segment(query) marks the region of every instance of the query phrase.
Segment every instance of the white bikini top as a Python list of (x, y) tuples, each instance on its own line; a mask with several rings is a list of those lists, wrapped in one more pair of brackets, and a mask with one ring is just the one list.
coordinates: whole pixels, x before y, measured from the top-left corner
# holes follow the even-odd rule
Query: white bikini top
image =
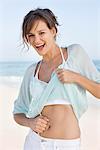
[[(63, 64), (64, 65), (66, 61), (65, 61), (63, 53), (61, 47), (60, 50), (61, 56), (63, 61), (61, 65), (58, 66), (58, 68), (63, 68)], [(35, 76), (38, 80), (38, 75), (42, 61), (40, 61), (39, 65), (36, 72)], [(40, 81), (41, 81), (41, 80), (40, 79)], [(44, 82), (44, 81), (43, 80), (43, 82)], [(46, 83), (46, 82), (45, 81), (45, 83)]]
[[(31, 90), (31, 94), (33, 97), (33, 99), (39, 98), (39, 97), (42, 93), (44, 89), (45, 91), (45, 87), (46, 87), (48, 83), (47, 83), (44, 81), (38, 79), (38, 74), (40, 69), (41, 63), (43, 61), (41, 61), (38, 66), (37, 70), (35, 74), (35, 83), (33, 83), (34, 85), (34, 89)], [(59, 99), (61, 98), (57, 99), (52, 99), (48, 100), (48, 102), (44, 105), (46, 106), (47, 105), (62, 104), (70, 104), (70, 102), (69, 101), (65, 99)], [(63, 61), (62, 64), (57, 67), (59, 68), (63, 68), (63, 67), (65, 63), (65, 61), (62, 50), (60, 47), (60, 51), (62, 58)]]

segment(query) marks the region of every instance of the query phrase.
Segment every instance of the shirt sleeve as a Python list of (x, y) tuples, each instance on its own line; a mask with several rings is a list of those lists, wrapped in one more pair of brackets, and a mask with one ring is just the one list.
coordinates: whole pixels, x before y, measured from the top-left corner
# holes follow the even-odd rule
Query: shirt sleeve
[(100, 73), (96, 68), (96, 67), (93, 62), (89, 57), (86, 52), (79, 44), (75, 44), (73, 51), (74, 51), (74, 60), (76, 65), (78, 69), (81, 74), (89, 79), (94, 81), (98, 83), (100, 83)]
[(29, 106), (31, 99), (31, 97), (29, 87), (29, 68), (28, 68), (24, 76), (20, 89), (18, 97), (15, 101), (14, 104), (13, 114), (22, 113), (26, 114), (28, 112)]

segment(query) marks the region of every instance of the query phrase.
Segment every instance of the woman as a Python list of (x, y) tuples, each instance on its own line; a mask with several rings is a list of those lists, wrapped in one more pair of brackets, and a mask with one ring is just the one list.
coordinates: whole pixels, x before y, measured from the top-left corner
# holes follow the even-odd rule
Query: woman
[(23, 126), (29, 127), (30, 129), (29, 133), (26, 138), (24, 146), (24, 150), (80, 150), (80, 136), (79, 119), (87, 109), (86, 90), (96, 97), (100, 99), (100, 75), (93, 64), (89, 59), (87, 55), (83, 49), (80, 45), (76, 44), (71, 45), (66, 48), (60, 48), (56, 42), (57, 28), (58, 24), (57, 19), (54, 15), (52, 11), (48, 9), (39, 9), (30, 11), (25, 17), (23, 22), (22, 29), (22, 35), (24, 43), (28, 46), (32, 46), (38, 53), (43, 59), (36, 64), (31, 65), (27, 70), (23, 80), (18, 98), (14, 104), (14, 118), (17, 123)]

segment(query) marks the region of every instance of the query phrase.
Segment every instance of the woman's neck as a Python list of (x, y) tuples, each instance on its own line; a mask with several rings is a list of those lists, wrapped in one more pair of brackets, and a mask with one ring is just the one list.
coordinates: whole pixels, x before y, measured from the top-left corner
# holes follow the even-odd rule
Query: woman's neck
[(60, 51), (58, 46), (55, 46), (55, 47), (48, 51), (43, 57), (43, 62), (48, 63), (55, 61), (55, 59), (56, 59), (59, 54), (60, 56)]

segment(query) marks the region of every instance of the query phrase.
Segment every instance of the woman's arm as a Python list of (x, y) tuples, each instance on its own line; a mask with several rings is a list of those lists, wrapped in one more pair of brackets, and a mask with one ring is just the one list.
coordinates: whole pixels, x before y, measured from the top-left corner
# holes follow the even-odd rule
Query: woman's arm
[(14, 114), (14, 119), (16, 122), (17, 123), (23, 126), (29, 127), (30, 128), (34, 131), (38, 133), (41, 133), (48, 129), (50, 126), (49, 119), (47, 117), (40, 115), (42, 116), (38, 116), (34, 118), (28, 118), (24, 115), (26, 114), (21, 113), (19, 114)]
[(56, 72), (59, 79), (62, 83), (77, 83), (78, 84), (87, 90), (93, 95), (97, 98), (99, 98), (100, 100), (100, 84), (95, 82), (94, 81), (87, 78), (78, 73), (71, 71), (63, 69), (57, 69), (57, 71)]
[(29, 118), (26, 117), (25, 114), (21, 113), (17, 114), (14, 114), (14, 118), (15, 122), (23, 126), (29, 127)]
[(94, 96), (99, 99), (100, 99), (100, 83), (97, 83), (92, 80), (89, 79), (79, 74), (78, 74), (76, 78), (76, 83), (78, 84), (87, 90)]

